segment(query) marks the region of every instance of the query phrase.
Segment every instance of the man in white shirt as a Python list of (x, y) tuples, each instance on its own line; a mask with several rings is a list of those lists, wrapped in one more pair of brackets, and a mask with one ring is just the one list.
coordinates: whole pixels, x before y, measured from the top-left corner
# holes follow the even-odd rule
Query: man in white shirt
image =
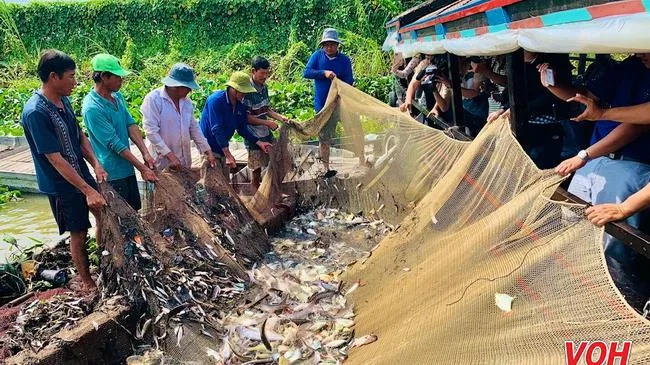
[(145, 96), (141, 109), (143, 116), (143, 126), (150, 145), (150, 151), (155, 160), (157, 169), (168, 167), (174, 169), (189, 168), (192, 162), (190, 146), (193, 140), (201, 153), (205, 155), (210, 165), (214, 167), (216, 162), (206, 138), (202, 133), (194, 116), (194, 104), (187, 96), (191, 91), (199, 88), (192, 69), (188, 64), (178, 63), (173, 66), (168, 75), (162, 80), (163, 86), (152, 91)]

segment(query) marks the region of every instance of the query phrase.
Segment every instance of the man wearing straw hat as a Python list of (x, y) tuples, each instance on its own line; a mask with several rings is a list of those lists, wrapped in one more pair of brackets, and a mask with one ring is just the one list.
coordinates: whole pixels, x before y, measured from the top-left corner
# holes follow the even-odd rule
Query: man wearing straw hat
[(191, 141), (193, 141), (200, 152), (204, 154), (211, 166), (215, 166), (216, 162), (207, 140), (201, 131), (194, 116), (194, 105), (187, 95), (192, 91), (199, 88), (193, 70), (188, 64), (178, 63), (172, 67), (167, 77), (162, 80), (163, 86), (152, 91), (144, 98), (141, 110), (143, 117), (143, 125), (147, 138), (150, 143), (150, 150), (155, 159), (156, 166), (159, 170), (168, 167), (174, 169), (189, 168), (192, 162), (191, 153)]
[[(95, 85), (83, 100), (82, 114), (89, 133), (89, 139), (99, 161), (108, 174), (108, 182), (116, 191), (133, 209), (137, 210), (141, 209), (141, 201), (135, 174), (134, 167), (139, 170), (144, 180), (154, 183), (157, 179), (153, 171), (154, 161), (146, 147), (139, 129), (128, 110), (126, 101), (119, 91), (123, 82), (123, 78), (130, 73), (122, 68), (117, 58), (108, 54), (98, 54), (91, 61)], [(137, 146), (143, 157), (144, 163), (131, 153), (129, 145), (129, 138)]]
[(236, 161), (229, 149), (229, 142), (236, 130), (250, 145), (255, 144), (265, 153), (269, 153), (272, 144), (261, 140), (253, 135), (248, 128), (248, 109), (243, 102), (245, 95), (257, 91), (251, 84), (250, 76), (243, 72), (239, 71), (233, 73), (227, 83), (226, 90), (220, 90), (216, 91), (208, 97), (200, 118), (200, 126), (207, 139), (212, 151), (219, 157), (219, 166), (228, 180), (230, 175), (227, 169), (236, 167)]
[[(348, 56), (339, 51), (339, 46), (343, 44), (339, 37), (337, 30), (333, 28), (328, 28), (324, 30), (322, 38), (319, 44), (320, 49), (312, 54), (307, 64), (303, 75), (305, 78), (314, 80), (314, 107), (316, 112), (320, 112), (324, 107), (330, 88), (333, 79), (337, 77), (348, 84), (352, 85), (354, 81), (351, 61)], [(339, 108), (336, 108), (330, 119), (322, 130), (319, 135), (320, 144), (319, 145), (320, 157), (326, 170), (329, 170), (329, 164), (330, 146), (335, 135), (336, 125), (340, 120), (340, 115)]]

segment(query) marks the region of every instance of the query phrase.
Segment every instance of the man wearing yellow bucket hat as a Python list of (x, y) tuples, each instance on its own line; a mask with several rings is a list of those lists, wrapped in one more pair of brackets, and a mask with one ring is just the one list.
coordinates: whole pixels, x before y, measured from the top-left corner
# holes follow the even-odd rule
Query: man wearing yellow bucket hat
[(251, 84), (249, 75), (238, 71), (233, 73), (227, 83), (226, 90), (218, 90), (209, 96), (203, 109), (200, 121), (200, 127), (215, 155), (218, 159), (226, 177), (230, 177), (227, 169), (236, 167), (236, 161), (229, 149), (229, 142), (235, 131), (251, 144), (256, 144), (264, 153), (269, 153), (272, 144), (268, 142), (261, 141), (248, 130), (248, 114), (247, 107), (242, 103), (245, 94), (257, 92)]

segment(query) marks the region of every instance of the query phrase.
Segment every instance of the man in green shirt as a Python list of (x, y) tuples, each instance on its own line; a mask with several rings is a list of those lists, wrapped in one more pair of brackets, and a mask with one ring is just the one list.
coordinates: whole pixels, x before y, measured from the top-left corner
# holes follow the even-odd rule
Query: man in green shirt
[[(139, 170), (144, 180), (152, 182), (157, 181), (154, 171), (154, 160), (149, 153), (144, 143), (139, 129), (129, 112), (124, 98), (119, 92), (124, 78), (129, 72), (122, 68), (117, 58), (108, 54), (99, 54), (92, 59), (94, 87), (84, 99), (82, 107), (82, 114), (89, 133), (90, 141), (100, 163), (108, 173), (108, 181), (111, 185), (132, 208), (138, 211), (141, 207), (141, 202), (134, 167)], [(131, 152), (129, 146), (130, 138), (141, 152), (145, 163), (139, 161)]]

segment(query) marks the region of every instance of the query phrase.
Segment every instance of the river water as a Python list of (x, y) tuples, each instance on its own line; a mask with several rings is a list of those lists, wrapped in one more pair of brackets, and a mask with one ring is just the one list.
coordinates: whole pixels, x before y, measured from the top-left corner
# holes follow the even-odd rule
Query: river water
[(24, 194), (22, 201), (10, 202), (0, 206), (0, 263), (4, 262), (9, 255), (11, 245), (2, 239), (3, 237), (10, 236), (14, 237), (17, 241), (20, 247), (29, 247), (39, 242), (46, 244), (59, 238), (58, 229), (50, 209), (48, 198), (44, 195), (34, 194)]

